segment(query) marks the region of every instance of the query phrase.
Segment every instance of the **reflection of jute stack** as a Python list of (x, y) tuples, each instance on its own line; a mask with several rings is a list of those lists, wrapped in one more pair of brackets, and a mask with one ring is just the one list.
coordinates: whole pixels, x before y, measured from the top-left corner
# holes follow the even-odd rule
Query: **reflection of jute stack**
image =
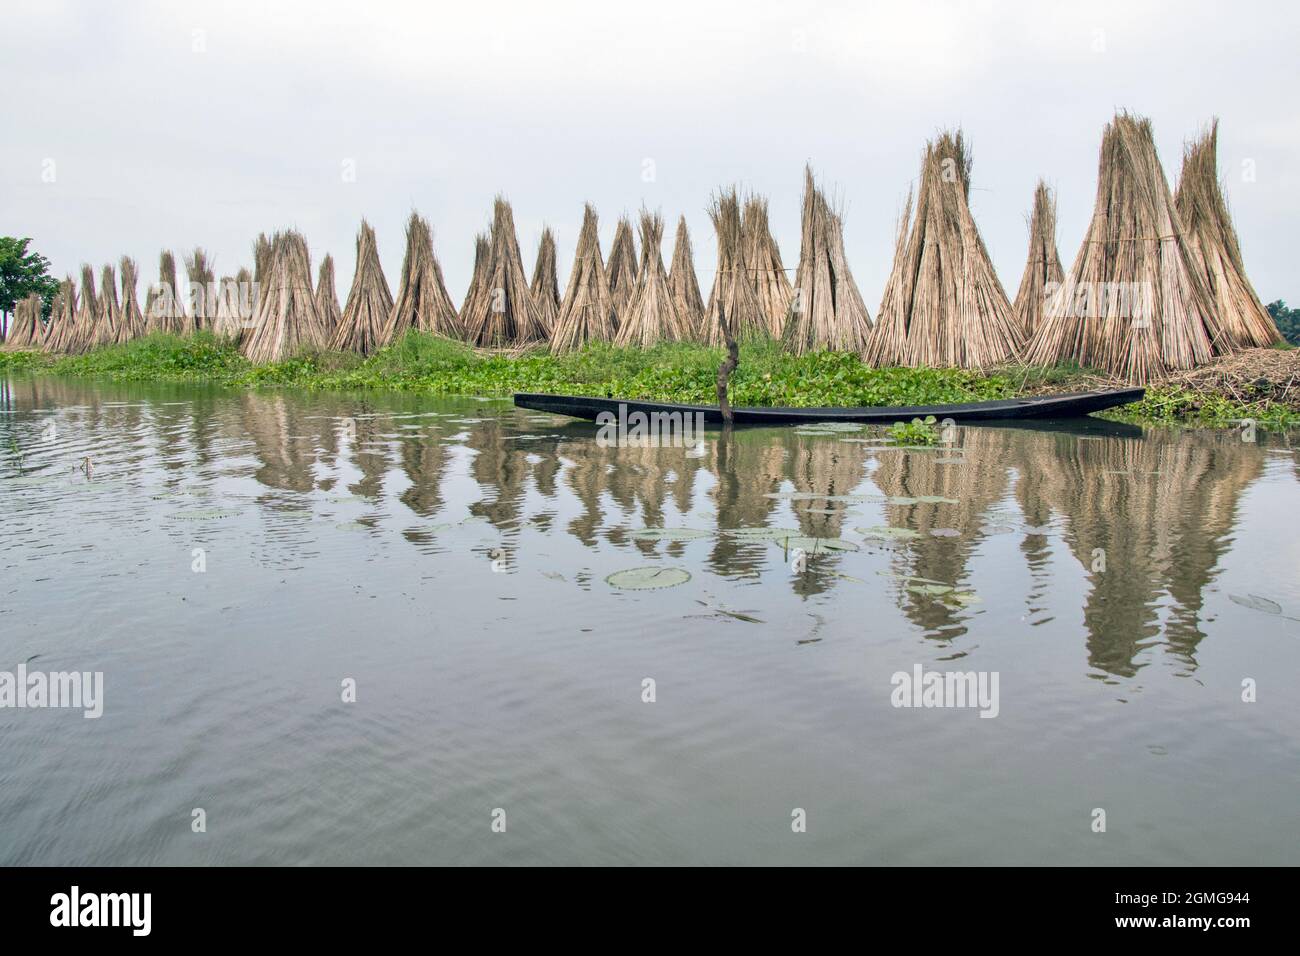
[[(1254, 449), (1244, 449), (1237, 434), (1168, 434), (1153, 430), (1140, 439), (1114, 438), (1076, 442), (1073, 450), (1046, 445), (1021, 467), (1038, 469), (1043, 476), (1040, 493), (1053, 510), (1065, 515), (1069, 531), (1067, 542), (1093, 583), (1084, 611), (1090, 664), (1108, 673), (1130, 676), (1138, 672), (1137, 654), (1162, 632), (1179, 657), (1190, 664), (1202, 633), (1197, 622), (1205, 590), (1229, 541), (1241, 492), (1262, 473), (1262, 456)], [(1171, 620), (1162, 626), (1160, 617), (1167, 612)]]
[[(1010, 481), (1006, 458), (1019, 433), (1009, 429), (958, 428), (955, 449), (911, 452), (897, 450), (878, 452), (879, 464), (871, 476), (881, 493), (890, 497), (915, 498), (932, 495), (957, 502), (885, 504), (888, 526), (916, 530), (920, 535), (897, 549), (896, 573), (924, 578), (957, 588), (968, 583), (970, 557), (986, 536), (987, 513), (1008, 491)], [(962, 633), (957, 621), (967, 613), (936, 600), (918, 598), (907, 600), (906, 614), (918, 625), (932, 632), (943, 628), (945, 638)], [(957, 536), (934, 536), (931, 531), (949, 529), (959, 532)], [(954, 456), (963, 459), (963, 465), (940, 462)]]
[(261, 463), (255, 473), (256, 480), (269, 488), (305, 492), (313, 490), (316, 484), (312, 468), (315, 458), (312, 440), (305, 435), (309, 426), (304, 416), (305, 404), (273, 393), (246, 392), (241, 396), (242, 410), (241, 425), (254, 444), (256, 458)]

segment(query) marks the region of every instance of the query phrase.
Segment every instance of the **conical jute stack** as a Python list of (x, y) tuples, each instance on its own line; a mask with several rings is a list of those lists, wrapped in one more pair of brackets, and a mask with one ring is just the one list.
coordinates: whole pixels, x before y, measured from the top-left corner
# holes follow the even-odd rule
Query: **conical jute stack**
[(488, 233), (479, 233), (474, 240), (475, 250), (471, 281), (464, 298), (459, 312), (463, 326), (465, 322), (465, 317), (477, 310), (480, 297), (486, 294), (486, 289), (490, 282), (491, 242)]
[(1237, 235), (1217, 174), (1217, 118), (1198, 141), (1185, 147), (1182, 170), (1175, 197), (1175, 204), (1196, 263), (1211, 296), (1223, 329), (1232, 345), (1238, 347), (1266, 347), (1279, 342), (1282, 338), (1272, 318), (1262, 304), (1246, 275)]
[(214, 282), (214, 273), (206, 252), (201, 248), (195, 248), (185, 260), (188, 288), (185, 300), (188, 304), (188, 321), (185, 326), (187, 332), (211, 328), (215, 317), (216, 307), (216, 290)]
[(69, 352), (79, 354), (89, 350), (92, 346), (95, 334), (97, 318), (99, 310), (99, 299), (93, 269), (90, 265), (82, 263), (80, 274), (80, 285), (77, 311), (74, 319), (72, 334), (69, 338)]
[(685, 218), (681, 215), (677, 227), (674, 249), (669, 270), (669, 286), (677, 312), (689, 330), (689, 338), (696, 340), (703, 338), (705, 307), (693, 262), (693, 249)]
[(710, 211), (718, 243), (717, 270), (706, 313), (707, 342), (715, 346), (726, 344), (722, 323), (727, 323), (733, 337), (738, 341), (768, 336), (768, 327), (745, 261), (742, 239), (740, 203), (734, 188), (716, 195)]
[(407, 243), (398, 296), (385, 327), (383, 338), (385, 345), (395, 342), (411, 329), (459, 339), (464, 334), (459, 317), (446, 288), (441, 266), (434, 252), (432, 230), (427, 222), (413, 211), (407, 225)]
[(141, 337), (145, 334), (145, 319), (139, 305), (137, 291), (137, 267), (135, 261), (127, 256), (122, 256), (119, 261), (120, 278), (122, 298), (116, 341), (122, 343)]
[(910, 195), (899, 231), (894, 262), (875, 324), (864, 352), (864, 361), (879, 366), (987, 368), (1015, 358), (1025, 341), (968, 206), (971, 162), (961, 131), (943, 134), (926, 148), (910, 236), (903, 238), (913, 203)]
[(341, 318), (331, 343), (332, 349), (368, 355), (382, 347), (384, 330), (393, 307), (393, 299), (379, 259), (374, 229), (363, 219), (356, 240), (356, 264), (353, 281)]
[(561, 303), (558, 286), (556, 246), (553, 231), (545, 225), (542, 232), (530, 288), (539, 319), (546, 328), (549, 337), (557, 323)]
[(618, 221), (605, 268), (613, 306), (615, 329), (619, 328), (636, 289), (637, 279), (637, 256), (630, 219), (625, 214)]
[(148, 290), (144, 312), (147, 333), (183, 334), (187, 324), (182, 302), (182, 294), (177, 282), (177, 273), (175, 261), (172, 252), (164, 250), (159, 255), (159, 281)]
[(1029, 221), (1029, 251), (1025, 268), (1013, 306), (1013, 315), (1027, 339), (1041, 322), (1048, 294), (1054, 294), (1064, 280), (1064, 272), (1059, 258), (1056, 241), (1056, 199), (1041, 179), (1036, 186), (1032, 211)]
[(43, 346), (43, 331), (41, 320), (43, 302), (39, 294), (33, 293), (17, 303), (13, 313), (11, 323), (4, 340), (3, 350), (10, 351), (40, 350)]
[(253, 315), (255, 296), (252, 276), (247, 268), (241, 268), (235, 277), (226, 276), (221, 279), (218, 286), (218, 296), (212, 330), (215, 335), (239, 344)]
[(476, 290), (475, 302), (466, 302), (467, 311), (462, 315), (468, 341), (477, 346), (492, 348), (513, 347), (546, 340), (548, 331), (542, 324), (534, 307), (518, 244), (511, 208), (502, 196), (495, 199), (489, 258), (485, 270), (486, 284)]
[(661, 248), (664, 227), (662, 216), (643, 211), (640, 222), (642, 250), (636, 290), (618, 328), (615, 341), (620, 346), (650, 347), (660, 341), (686, 341), (690, 336), (692, 330), (688, 321), (678, 313), (662, 258)]
[(1060, 290), (1048, 300), (1044, 317), (1025, 351), (1024, 360), (1031, 365), (1049, 366), (1068, 361), (1101, 369), (1138, 384), (1162, 377), (1173, 370), (1199, 366), (1229, 348), (1160, 166), (1149, 121), (1121, 113), (1105, 128), (1100, 152), (1098, 193), (1086, 238)]
[(805, 182), (802, 200), (800, 257), (789, 311), (782, 333), (783, 347), (796, 354), (825, 350), (861, 352), (865, 347), (871, 333), (871, 317), (849, 268), (843, 242), (843, 222), (815, 182), (811, 166), (805, 168)]
[(46, 350), (51, 352), (66, 353), (70, 351), (71, 344), (74, 340), (77, 305), (76, 287), (73, 278), (69, 274), (60, 284), (60, 289), (55, 299), (46, 334)]
[(746, 199), (743, 208), (741, 230), (745, 267), (754, 286), (762, 316), (767, 326), (768, 334), (777, 338), (781, 336), (793, 296), (793, 287), (785, 272), (778, 246), (771, 234), (768, 221), (768, 204), (765, 198), (754, 196)]
[(328, 340), (315, 305), (309, 254), (305, 240), (300, 234), (291, 231), (277, 236), (272, 245), (272, 256), (265, 285), (252, 321), (253, 327), (242, 344), (241, 351), (251, 361), (258, 364), (288, 359), (305, 350), (319, 350), (328, 347)]
[(117, 289), (116, 271), (112, 265), (107, 264), (102, 267), (98, 307), (90, 342), (92, 348), (113, 344), (118, 341), (121, 318), (121, 309)]
[(574, 260), (556, 324), (551, 336), (551, 351), (556, 354), (577, 349), (591, 341), (610, 341), (614, 338), (613, 305), (599, 241), (597, 216), (593, 206), (586, 204)]
[(317, 310), (328, 338), (332, 338), (341, 320), (342, 312), (337, 296), (334, 260), (330, 254), (325, 254), (320, 266), (315, 294)]

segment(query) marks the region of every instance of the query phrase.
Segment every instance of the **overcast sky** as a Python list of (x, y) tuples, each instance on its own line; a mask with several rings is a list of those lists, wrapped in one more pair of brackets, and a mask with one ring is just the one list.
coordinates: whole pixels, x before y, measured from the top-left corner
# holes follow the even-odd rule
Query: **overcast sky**
[(942, 128), (963, 126), (973, 153), (972, 208), (1008, 294), (1014, 296), (1026, 255), (1025, 217), (1038, 176), (1059, 192), (1059, 249), (1067, 267), (1076, 254), (1094, 201), (1099, 134), (1118, 107), (1151, 117), (1171, 188), (1180, 168), (1182, 144), (1214, 116), (1221, 118), (1219, 163), (1251, 278), (1261, 298), (1300, 301), (1295, 245), (1300, 216), (1299, 3), (1233, 2), (997, 3), (591, 2), (514, 3), (280, 2), (4, 2), (0, 50), (6, 81), (0, 104), (0, 234), (30, 236), (60, 274), (130, 254), (152, 282), (160, 248), (209, 250), (221, 275), (250, 264), (255, 234), (292, 226), (307, 235), (315, 266), (326, 251), (335, 254), (341, 301), (351, 284), (356, 226), (363, 215), (376, 227), (385, 271), (395, 285), (403, 251), (403, 223), (413, 207), (430, 219), (452, 297), (459, 303), (470, 279), (474, 234), (486, 228), (494, 194), (511, 199), (528, 273), (544, 222), (558, 233), (561, 284), (567, 278), (584, 200), (596, 204), (605, 254), (618, 216), (646, 205), (668, 220), (667, 258), (677, 215), (687, 215), (706, 296), (716, 252), (706, 209), (712, 190), (734, 182), (770, 197), (772, 225), (788, 269), (797, 264), (801, 171), (806, 160), (843, 201), (849, 261), (873, 316), (891, 263), (894, 224), (917, 172), (924, 142)]

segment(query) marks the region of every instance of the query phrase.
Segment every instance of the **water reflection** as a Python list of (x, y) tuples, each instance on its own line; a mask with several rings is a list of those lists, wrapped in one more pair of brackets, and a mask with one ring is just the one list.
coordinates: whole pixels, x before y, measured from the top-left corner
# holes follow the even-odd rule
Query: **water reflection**
[[(259, 545), (265, 564), (298, 568), (320, 542), (309, 518), (377, 531), (391, 523), (415, 552), (437, 550), (447, 529), (477, 518), (492, 528), (508, 565), (517, 559), (523, 530), (564, 537), (593, 553), (604, 547), (626, 552), (628, 563), (670, 561), (726, 579), (783, 588), (803, 600), (848, 598), (865, 590), (890, 595), (922, 638), (947, 643), (959, 654), (981, 604), (944, 600), (908, 587), (911, 578), (978, 593), (977, 564), (995, 559), (999, 582), (1027, 580), (1020, 602), (1030, 623), (1045, 623), (1064, 613), (1071, 580), (1082, 580), (1081, 627), (1090, 671), (1105, 680), (1135, 677), (1146, 649), (1159, 644), (1186, 674), (1196, 670), (1205, 597), (1234, 538), (1241, 496), (1264, 472), (1268, 439), (1249, 446), (1235, 434), (1151, 431), (1097, 426), (1084, 432), (962, 427), (951, 447), (920, 451), (879, 446), (868, 439), (876, 432), (813, 434), (800, 430), (710, 432), (698, 447), (599, 447), (592, 426), (476, 400), (431, 402), (417, 397), (238, 392), (192, 387), (97, 385), (47, 378), (14, 378), (0, 392), (6, 434), (23, 452), (23, 466), (8, 462), (6, 509), (56, 501), (76, 463), (91, 458), (96, 477), (125, 491), (239, 496), (239, 482), (251, 479), (260, 492), (249, 497), (266, 519)], [(849, 540), (856, 553), (815, 555), (795, 574), (780, 547), (724, 533), (732, 528), (788, 527), (808, 538)], [(712, 533), (702, 543), (634, 538), (637, 528), (690, 527)], [(863, 536), (858, 528), (904, 529), (911, 537)], [(52, 420), (63, 439), (43, 443), (41, 430)], [(593, 555), (587, 576), (610, 563)]]

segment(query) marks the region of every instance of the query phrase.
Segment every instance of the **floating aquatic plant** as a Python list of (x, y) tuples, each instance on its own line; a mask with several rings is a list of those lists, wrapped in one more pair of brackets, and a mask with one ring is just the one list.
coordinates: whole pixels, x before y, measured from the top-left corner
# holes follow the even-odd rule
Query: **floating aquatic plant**
[(613, 587), (623, 590), (640, 590), (659, 589), (678, 586), (692, 579), (690, 573), (683, 568), (656, 566), (644, 566), (615, 572), (605, 578), (606, 583)]

